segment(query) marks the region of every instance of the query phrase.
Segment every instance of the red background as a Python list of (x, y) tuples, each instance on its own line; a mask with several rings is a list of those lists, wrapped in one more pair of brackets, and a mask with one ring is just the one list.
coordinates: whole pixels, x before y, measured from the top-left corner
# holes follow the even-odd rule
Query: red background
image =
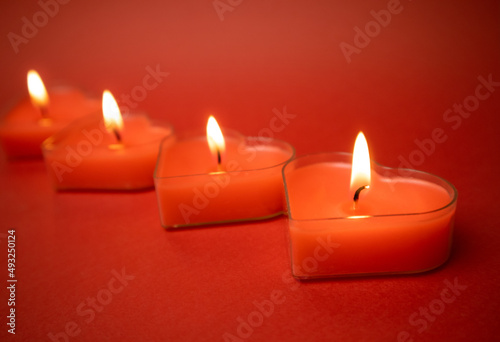
[[(30, 67), (38, 70), (48, 85), (61, 81), (79, 86), (98, 95), (107, 87), (119, 98), (141, 84), (148, 66), (171, 73), (137, 105), (153, 117), (170, 121), (178, 131), (203, 128), (209, 114), (215, 114), (221, 124), (252, 136), (269, 127), (274, 107), (296, 115), (276, 137), (294, 144), (298, 155), (322, 151), (350, 151), (358, 130), (366, 133), (373, 158), (385, 165), (398, 167), (400, 157), (417, 160), (415, 168), (442, 176), (457, 187), (459, 194), (452, 258), (436, 271), (418, 275), (303, 282), (291, 281), (285, 217), (258, 223), (221, 226), (169, 232), (161, 228), (154, 191), (135, 193), (56, 193), (51, 189), (41, 161), (7, 162), (2, 154), (0, 166), (1, 197), (0, 258), (0, 338), (24, 341), (50, 341), (48, 334), (62, 332), (71, 320), (79, 326), (70, 341), (95, 341), (224, 340), (225, 332), (247, 341), (397, 341), (400, 331), (407, 331), (415, 341), (493, 341), (498, 334), (499, 295), (499, 219), (497, 207), (500, 86), (454, 129), (442, 114), (475, 93), (479, 75), (500, 82), (500, 6), (498, 1), (402, 1), (402, 10), (348, 63), (339, 46), (342, 41), (353, 45), (354, 29), (374, 20), (369, 11), (387, 9), (387, 1), (243, 1), (219, 17), (211, 1), (69, 1), (16, 52), (8, 39), (9, 32), (21, 35), (24, 15), (30, 22), (41, 8), (37, 1), (2, 1), (0, 18), (1, 58), (0, 104), (5, 109), (26, 93), (25, 74)], [(15, 228), (17, 237), (16, 337), (7, 334), (7, 229)], [(114, 271), (122, 271), (134, 277), (89, 323), (89, 315), (78, 314), (77, 306), (106, 289)], [(467, 286), (453, 303), (446, 304), (443, 312), (426, 320), (425, 330), (410, 320), (411, 315), (439, 299), (446, 280)], [(238, 325), (256, 309), (253, 303), (269, 299), (272, 293), (280, 293), (285, 299), (249, 336), (238, 336)], [(415, 159), (418, 148), (414, 140), (428, 139), (435, 128), (441, 128), (448, 138), (421, 160)]]

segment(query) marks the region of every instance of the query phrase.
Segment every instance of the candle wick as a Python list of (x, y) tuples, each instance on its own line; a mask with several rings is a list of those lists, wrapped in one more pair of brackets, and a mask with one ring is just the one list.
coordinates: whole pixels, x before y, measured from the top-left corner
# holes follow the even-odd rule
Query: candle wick
[(354, 208), (356, 208), (357, 203), (359, 199), (360, 194), (362, 190), (370, 188), (369, 187), (369, 185), (365, 185), (367, 186), (362, 186), (357, 189), (355, 193), (353, 198), (354, 204)]
[(221, 154), (219, 149), (217, 147), (216, 152), (217, 150), (217, 168), (220, 173), (222, 171), (221, 160)]
[(113, 130), (113, 132), (118, 142), (121, 143), (121, 136), (119, 132), (115, 127)]
[(47, 106), (43, 105), (44, 106), (39, 106), (40, 113), (43, 119), (44, 118), (48, 118), (48, 110)]

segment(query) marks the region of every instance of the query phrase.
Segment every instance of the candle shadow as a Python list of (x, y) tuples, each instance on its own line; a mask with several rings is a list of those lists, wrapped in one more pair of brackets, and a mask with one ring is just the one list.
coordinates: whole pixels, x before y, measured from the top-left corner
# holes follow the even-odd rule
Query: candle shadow
[(455, 224), (454, 228), (454, 232), (452, 242), (452, 246), (450, 256), (447, 261), (454, 264), (460, 261), (466, 257), (466, 255), (470, 254), (470, 250), (469, 247), (471, 246), (470, 241), (466, 234), (466, 229), (459, 224)]

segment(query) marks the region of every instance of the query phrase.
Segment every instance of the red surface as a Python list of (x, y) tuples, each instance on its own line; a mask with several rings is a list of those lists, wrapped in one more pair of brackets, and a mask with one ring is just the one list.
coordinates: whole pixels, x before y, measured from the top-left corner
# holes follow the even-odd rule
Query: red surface
[[(25, 93), (25, 74), (30, 67), (38, 70), (49, 86), (61, 79), (98, 94), (107, 87), (121, 100), (143, 99), (127, 103), (148, 111), (152, 117), (170, 121), (178, 131), (203, 128), (209, 113), (216, 115), (220, 124), (248, 135), (270, 134), (294, 144), (298, 155), (321, 151), (350, 151), (357, 131), (364, 130), (374, 159), (394, 168), (406, 160), (413, 160), (414, 167), (446, 178), (457, 187), (459, 194), (453, 250), (449, 262), (435, 271), (413, 276), (375, 277), (300, 283), (290, 278), (290, 266), (284, 217), (264, 222), (168, 232), (161, 228), (154, 191), (133, 193), (54, 193), (41, 161), (1, 162), (0, 283), (0, 340), (50, 341), (48, 334), (70, 330), (70, 341), (121, 341), (200, 340), (222, 341), (237, 336), (241, 320), (253, 319), (254, 331), (239, 331), (244, 341), (396, 341), (407, 332), (416, 341), (490, 341), (496, 339), (499, 308), (499, 217), (496, 211), (496, 185), (498, 181), (500, 86), (481, 87), (478, 77), (500, 81), (499, 2), (401, 1), (402, 8), (348, 64), (338, 44), (353, 43), (356, 27), (363, 27), (373, 19), (369, 11), (387, 9), (387, 1), (356, 2), (324, 1), (245, 1), (225, 13), (222, 22), (210, 1), (140, 1), (108, 2), (72, 0), (66, 4), (15, 53), (9, 41), (9, 33), (21, 34), (24, 15), (30, 22), (41, 8), (36, 1), (3, 2), (0, 14), (1, 31), (0, 104), (6, 108)], [(7, 334), (6, 235), (9, 228), (16, 228), (17, 246), (16, 337)], [(473, 110), (461, 116), (453, 111), (465, 101)], [(92, 308), (86, 302), (97, 296), (108, 305)], [(256, 304), (261, 303), (267, 316), (258, 316)], [(277, 114), (286, 125), (271, 126)], [(131, 275), (120, 283), (115, 272)], [(417, 152), (422, 144), (427, 154)]]

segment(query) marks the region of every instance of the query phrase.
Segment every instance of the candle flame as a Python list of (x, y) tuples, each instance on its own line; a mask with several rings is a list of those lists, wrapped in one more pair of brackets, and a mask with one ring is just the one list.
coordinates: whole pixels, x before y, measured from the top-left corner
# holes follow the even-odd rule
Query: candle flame
[(105, 126), (108, 131), (116, 133), (120, 131), (123, 127), (123, 120), (117, 103), (111, 92), (108, 90), (104, 90), (102, 98), (102, 108)]
[(357, 136), (354, 147), (352, 166), (350, 187), (352, 192), (355, 193), (359, 189), (363, 187), (369, 188), (371, 181), (371, 172), (369, 151), (366, 139), (363, 133), (361, 131)]
[(48, 94), (39, 74), (34, 70), (29, 70), (27, 76), (27, 80), (28, 90), (32, 101), (34, 105), (40, 108), (46, 107), (49, 103), (49, 99)]
[(207, 139), (210, 150), (212, 154), (217, 155), (219, 165), (221, 162), (221, 155), (225, 150), (225, 141), (223, 135), (219, 126), (216, 120), (213, 116), (210, 116), (208, 121), (206, 130), (207, 132)]

